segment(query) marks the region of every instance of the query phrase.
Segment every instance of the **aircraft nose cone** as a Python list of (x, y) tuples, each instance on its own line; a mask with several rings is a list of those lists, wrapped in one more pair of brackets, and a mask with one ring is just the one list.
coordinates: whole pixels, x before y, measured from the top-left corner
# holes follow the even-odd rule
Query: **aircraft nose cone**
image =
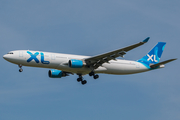
[(3, 58), (6, 59), (6, 55), (4, 55)]
[(15, 60), (13, 56), (8, 54), (5, 54), (3, 57), (6, 61), (11, 62), (13, 62)]
[(6, 55), (5, 55), (2, 57), (6, 60), (8, 60), (8, 56)]

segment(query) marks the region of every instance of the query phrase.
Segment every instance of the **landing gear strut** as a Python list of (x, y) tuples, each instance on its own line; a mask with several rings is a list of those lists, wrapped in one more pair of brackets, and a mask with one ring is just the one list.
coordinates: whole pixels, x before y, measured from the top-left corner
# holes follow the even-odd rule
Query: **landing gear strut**
[(18, 65), (20, 69), (19, 68), (19, 72), (22, 72), (23, 71), (21, 63), (20, 65)]
[(94, 80), (95, 79), (99, 78), (99, 75), (94, 73), (92, 70), (89, 74), (89, 76), (93, 76)]
[(77, 80), (79, 83), (81, 81), (82, 86), (83, 85), (87, 83), (87, 81), (85, 79), (84, 81), (82, 75), (79, 75), (79, 79), (78, 77)]

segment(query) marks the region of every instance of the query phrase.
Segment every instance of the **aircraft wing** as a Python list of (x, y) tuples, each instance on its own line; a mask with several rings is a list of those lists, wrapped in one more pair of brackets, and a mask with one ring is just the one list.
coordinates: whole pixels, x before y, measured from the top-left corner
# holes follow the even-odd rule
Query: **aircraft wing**
[(88, 58), (85, 59), (85, 63), (86, 62), (88, 66), (90, 66), (94, 69), (96, 69), (104, 63), (108, 63), (108, 61), (112, 60), (116, 60), (114, 59), (120, 56), (121, 57), (123, 57), (123, 55), (127, 54), (125, 53), (133, 49), (142, 45), (147, 42), (149, 42), (147, 41), (151, 38), (149, 37), (146, 38), (146, 39), (141, 42), (138, 43), (133, 45), (129, 46), (116, 50), (110, 52), (95, 56)]

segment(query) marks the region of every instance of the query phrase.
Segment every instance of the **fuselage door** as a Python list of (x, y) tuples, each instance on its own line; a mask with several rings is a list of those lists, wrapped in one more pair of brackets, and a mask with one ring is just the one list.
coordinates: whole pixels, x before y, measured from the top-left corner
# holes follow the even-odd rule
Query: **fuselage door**
[(54, 60), (55, 60), (55, 54), (51, 54), (51, 59)]
[(23, 51), (19, 51), (19, 57), (23, 57)]
[(136, 68), (140, 68), (140, 63), (137, 62), (136, 64)]

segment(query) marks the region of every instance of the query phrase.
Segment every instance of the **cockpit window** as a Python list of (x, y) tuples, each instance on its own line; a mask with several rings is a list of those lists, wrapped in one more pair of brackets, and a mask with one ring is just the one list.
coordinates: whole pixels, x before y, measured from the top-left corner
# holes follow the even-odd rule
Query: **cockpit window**
[(6, 53), (9, 54), (13, 54), (13, 52), (8, 52), (10, 53)]

